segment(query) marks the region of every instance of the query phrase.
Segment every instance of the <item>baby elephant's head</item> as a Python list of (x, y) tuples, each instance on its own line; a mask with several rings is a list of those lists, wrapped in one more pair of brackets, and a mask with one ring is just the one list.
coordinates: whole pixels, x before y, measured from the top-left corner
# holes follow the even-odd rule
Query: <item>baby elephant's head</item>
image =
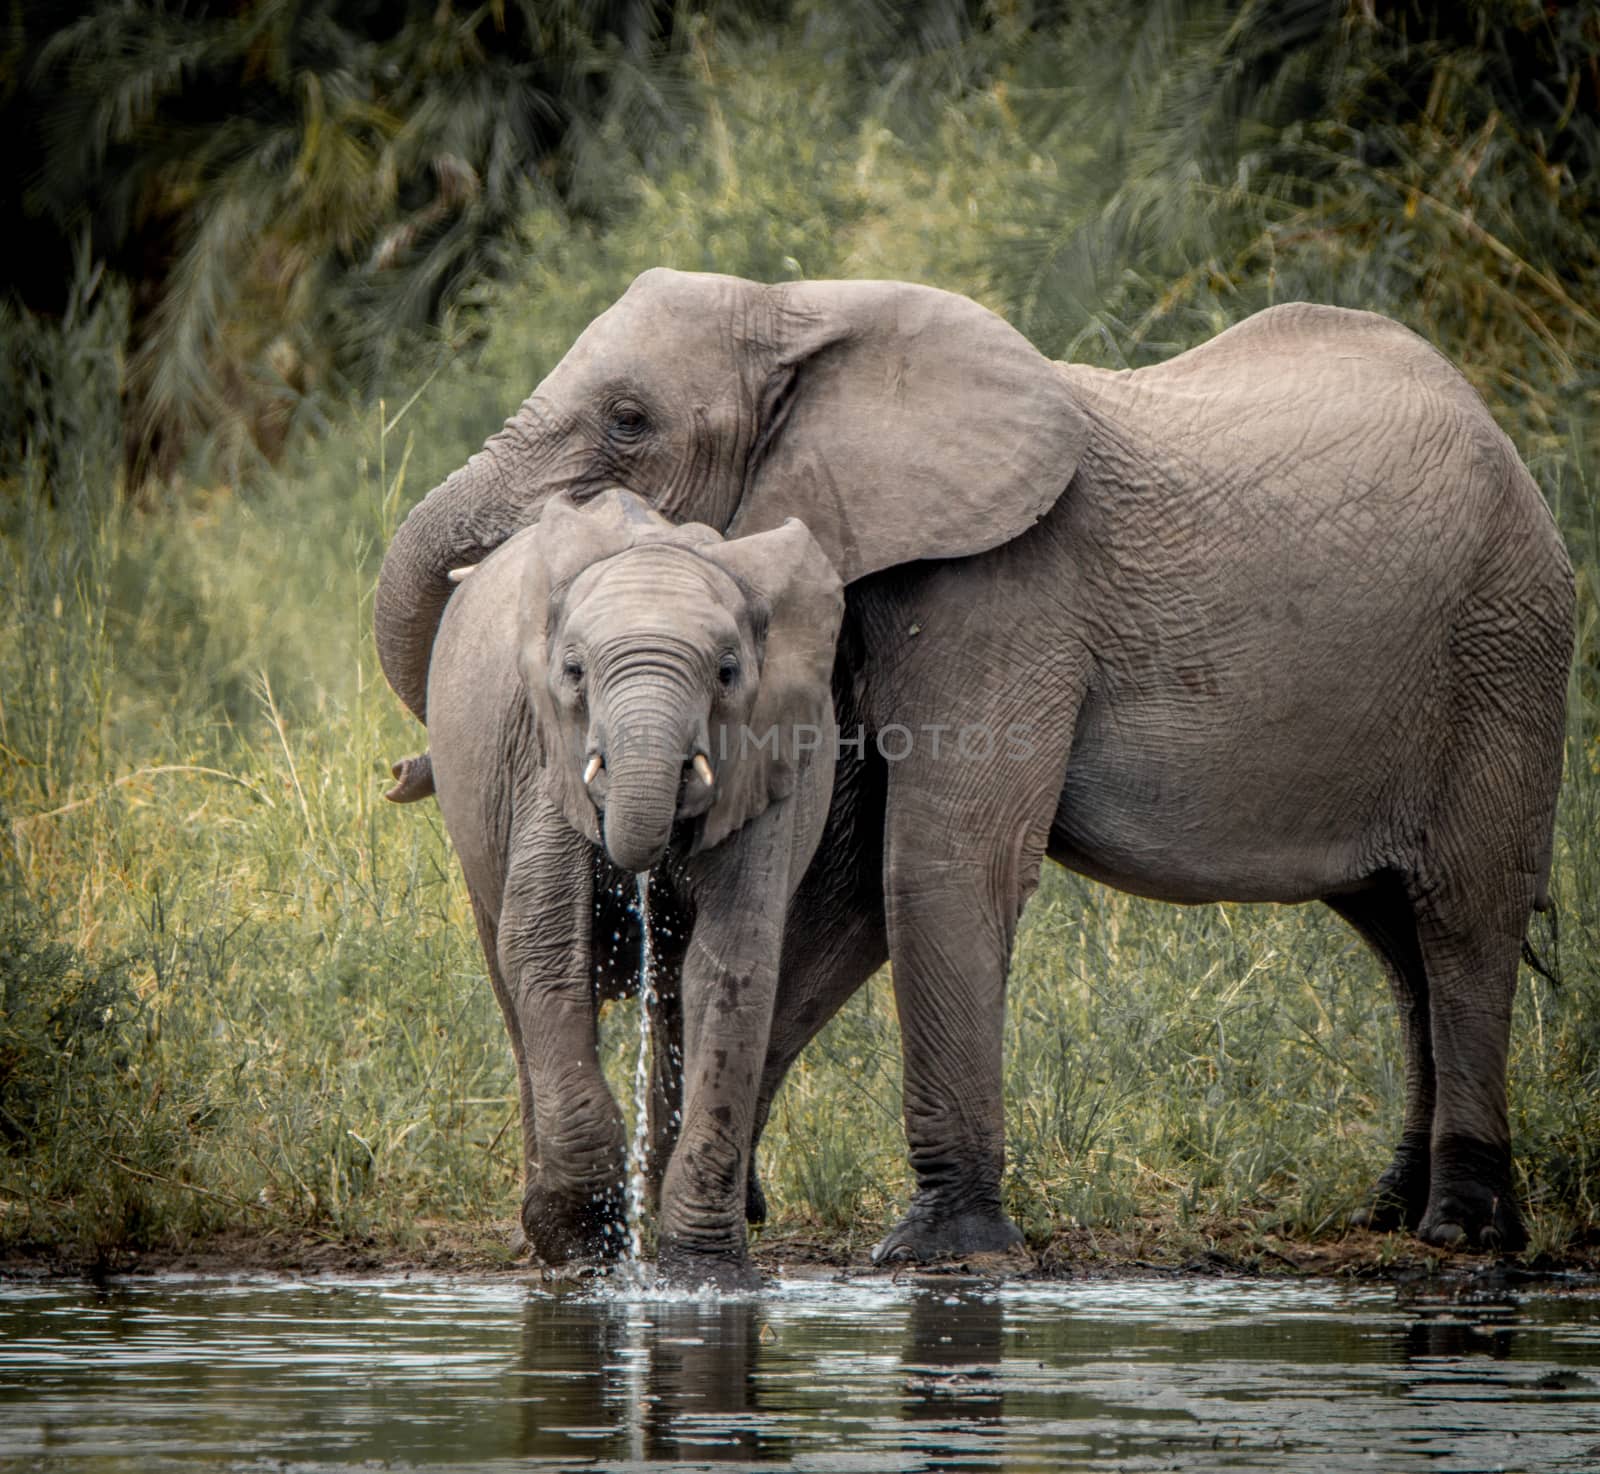
[(793, 518), (776, 530), (726, 542), (708, 526), (670, 524), (631, 493), (615, 489), (579, 506), (561, 499), (546, 506), (521, 596), (521, 664), (539, 729), (546, 790), (573, 823), (623, 869), (642, 872), (659, 863), (682, 820), (701, 821), (686, 843), (692, 851), (714, 845), (790, 791), (806, 755), (831, 739), (831, 671), (843, 600), (840, 578), (803, 524)]

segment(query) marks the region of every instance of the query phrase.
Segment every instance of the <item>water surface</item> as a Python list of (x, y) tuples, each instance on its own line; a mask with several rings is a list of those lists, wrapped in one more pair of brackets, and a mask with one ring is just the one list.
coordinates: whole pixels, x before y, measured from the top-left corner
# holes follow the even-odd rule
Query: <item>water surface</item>
[(1600, 1297), (1553, 1293), (1458, 1299), (1300, 1282), (1177, 1281), (915, 1288), (879, 1280), (786, 1282), (748, 1301), (624, 1300), (593, 1291), (552, 1294), (523, 1283), (432, 1280), (229, 1281), (164, 1279), (109, 1284), (0, 1284), (0, 1468), (100, 1471), (225, 1469), (662, 1468), (788, 1467), (845, 1474), (908, 1470), (1431, 1470), (1600, 1470)]

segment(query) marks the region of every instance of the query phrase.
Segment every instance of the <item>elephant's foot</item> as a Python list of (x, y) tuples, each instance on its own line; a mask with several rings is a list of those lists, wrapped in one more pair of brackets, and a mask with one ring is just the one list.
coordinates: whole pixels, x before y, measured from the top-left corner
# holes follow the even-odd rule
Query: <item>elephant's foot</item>
[(609, 1260), (620, 1256), (628, 1243), (622, 1184), (604, 1184), (587, 1191), (553, 1190), (535, 1182), (525, 1190), (520, 1219), (528, 1250), (550, 1267), (581, 1259)]
[(945, 1209), (931, 1194), (915, 1193), (910, 1210), (871, 1251), (872, 1262), (879, 1264), (898, 1262), (928, 1262), (978, 1253), (1001, 1252), (1022, 1244), (1022, 1232), (997, 1205), (956, 1210)]
[(1404, 1229), (1415, 1230), (1424, 1217), (1430, 1192), (1430, 1148), (1427, 1133), (1408, 1133), (1403, 1135), (1391, 1162), (1373, 1186), (1365, 1203), (1350, 1214), (1350, 1227), (1382, 1232)]
[(1526, 1247), (1527, 1238), (1511, 1183), (1509, 1147), (1460, 1137), (1443, 1137), (1433, 1151), (1433, 1181), (1427, 1209), (1417, 1229), (1418, 1237), (1431, 1245), (1452, 1250), (1517, 1252)]
[(723, 1294), (749, 1293), (760, 1289), (762, 1282), (760, 1273), (744, 1254), (742, 1247), (736, 1252), (712, 1252), (702, 1248), (691, 1248), (680, 1241), (663, 1238), (658, 1251), (658, 1265), (661, 1276), (672, 1286), (693, 1290), (708, 1286)]

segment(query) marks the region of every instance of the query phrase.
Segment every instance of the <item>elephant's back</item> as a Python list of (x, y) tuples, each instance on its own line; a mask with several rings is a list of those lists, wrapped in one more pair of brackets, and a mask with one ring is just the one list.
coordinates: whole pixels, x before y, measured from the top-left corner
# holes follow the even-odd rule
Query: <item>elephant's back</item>
[(1062, 365), (1093, 411), (1109, 416), (1133, 435), (1148, 434), (1193, 451), (1218, 442), (1236, 455), (1258, 448), (1299, 460), (1344, 461), (1355, 473), (1367, 467), (1380, 474), (1385, 461), (1399, 471), (1395, 457), (1415, 448), (1462, 463), (1516, 456), (1471, 384), (1448, 359), (1406, 326), (1374, 312), (1295, 302), (1263, 310), (1174, 358), (1134, 370), (1108, 371), (1080, 365)]
[(1252, 531), (1250, 543), (1262, 557), (1322, 535), (1358, 546), (1384, 537), (1409, 547), (1441, 577), (1449, 564), (1460, 577), (1478, 561), (1486, 538), (1514, 539), (1558, 577), (1558, 539), (1537, 487), (1472, 385), (1451, 362), (1410, 329), (1378, 313), (1293, 302), (1261, 311), (1168, 362), (1120, 372), (1061, 365), (1077, 388), (1093, 426), (1087, 460), (1126, 469), (1164, 503), (1164, 514), (1204, 527), (1217, 522)]
[(436, 635), (429, 671), (430, 732), (439, 719), (433, 704), (436, 695), (447, 700), (468, 694), (471, 686), (490, 673), (516, 673), (518, 603), (527, 554), (538, 524), (515, 533), (464, 577), (447, 604)]
[(1414, 385), (1452, 409), (1474, 415), (1488, 415), (1483, 403), (1459, 369), (1425, 339), (1401, 323), (1380, 313), (1307, 302), (1290, 302), (1259, 311), (1173, 358), (1118, 375), (1164, 396), (1203, 395), (1224, 404), (1233, 395), (1253, 399), (1270, 390), (1290, 396), (1320, 393), (1340, 402), (1351, 396), (1365, 401), (1403, 381)]
[(518, 670), (518, 604), (531, 527), (508, 539), (465, 578), (448, 602), (433, 646), (428, 682), (429, 744), (438, 803), (472, 889), (499, 893), (515, 792), (532, 758), (532, 722)]

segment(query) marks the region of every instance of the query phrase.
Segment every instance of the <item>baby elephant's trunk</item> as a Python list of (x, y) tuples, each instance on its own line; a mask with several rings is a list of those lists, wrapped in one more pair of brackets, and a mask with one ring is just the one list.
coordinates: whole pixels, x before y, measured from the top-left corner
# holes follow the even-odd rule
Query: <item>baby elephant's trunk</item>
[(620, 712), (611, 724), (604, 761), (607, 774), (604, 822), (604, 846), (614, 865), (638, 874), (657, 865), (668, 845), (686, 786), (702, 783), (692, 764), (702, 745), (696, 741), (697, 722), (668, 720), (658, 706), (630, 721)]

